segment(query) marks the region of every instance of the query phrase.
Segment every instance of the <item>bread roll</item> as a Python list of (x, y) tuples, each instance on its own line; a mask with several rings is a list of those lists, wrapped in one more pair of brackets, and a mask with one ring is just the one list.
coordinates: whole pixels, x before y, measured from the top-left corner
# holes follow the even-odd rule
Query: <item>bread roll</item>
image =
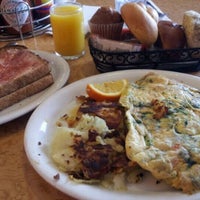
[(184, 30), (182, 25), (177, 24), (170, 21), (166, 21), (160, 20), (158, 24), (158, 28), (159, 36), (160, 39), (162, 44), (162, 48), (165, 49), (171, 49), (184, 48), (185, 44), (186, 44), (186, 40)]
[(158, 31), (157, 22), (147, 11), (147, 7), (146, 9), (142, 6), (136, 3), (125, 3), (121, 8), (121, 15), (124, 20), (124, 21), (136, 38), (143, 44), (148, 47), (155, 43), (157, 39), (158, 35)]
[(158, 23), (159, 19), (159, 16), (156, 10), (149, 5), (146, 5), (142, 2), (138, 2), (137, 4), (139, 5), (152, 16), (154, 20)]
[(112, 52), (136, 52), (141, 51), (143, 50), (143, 46), (141, 44), (135, 43), (130, 43), (121, 41), (117, 41), (103, 38), (99, 37), (96, 35), (92, 34), (91, 36), (90, 34), (90, 39), (94, 47), (103, 51)]
[(187, 43), (188, 47), (192, 48), (199, 47), (200, 47), (200, 13), (196, 12), (197, 11), (190, 10), (185, 12), (183, 18), (183, 26), (185, 30), (186, 40), (187, 38)]

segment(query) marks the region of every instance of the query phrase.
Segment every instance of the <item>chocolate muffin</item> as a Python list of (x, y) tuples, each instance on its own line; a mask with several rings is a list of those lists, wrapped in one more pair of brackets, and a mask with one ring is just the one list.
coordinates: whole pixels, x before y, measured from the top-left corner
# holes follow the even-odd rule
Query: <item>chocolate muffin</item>
[(117, 40), (121, 38), (120, 37), (124, 21), (123, 20), (119, 12), (109, 7), (100, 7), (95, 13), (89, 21), (89, 24), (91, 33), (99, 35), (99, 36), (104, 38)]

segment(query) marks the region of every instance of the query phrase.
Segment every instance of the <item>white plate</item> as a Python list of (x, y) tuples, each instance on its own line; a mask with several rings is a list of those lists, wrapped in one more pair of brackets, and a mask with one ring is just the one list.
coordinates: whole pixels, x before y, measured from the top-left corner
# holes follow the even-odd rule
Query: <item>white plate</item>
[(41, 103), (41, 102), (63, 86), (66, 82), (68, 79), (70, 72), (69, 66), (67, 62), (61, 57), (59, 57), (54, 54), (46, 52), (40, 51), (33, 51), (39, 55), (43, 58), (49, 61), (52, 72), (52, 74), (54, 79), (54, 83), (49, 87), (41, 92), (27, 98), (1, 111), (0, 112), (0, 124), (2, 124), (14, 119), (25, 114), (26, 113), (32, 110)]
[[(112, 191), (98, 187), (98, 186), (82, 184), (77, 184), (69, 180), (66, 173), (59, 172), (52, 162), (47, 151), (51, 137), (54, 132), (56, 120), (69, 109), (69, 104), (74, 100), (76, 95), (84, 94), (86, 83), (99, 82), (117, 79), (126, 78), (133, 81), (140, 78), (149, 72), (155, 70), (131, 70), (127, 71), (121, 71), (102, 74), (83, 79), (67, 86), (58, 91), (39, 106), (33, 113), (28, 122), (25, 132), (24, 143), (27, 156), (34, 169), (49, 183), (54, 187), (61, 191), (78, 199), (87, 200), (122, 200), (120, 199), (129, 200), (161, 200), (164, 198), (168, 198), (171, 200), (200, 200), (200, 192), (192, 195), (183, 194), (182, 192), (173, 190), (168, 186), (164, 184), (156, 184), (156, 181), (149, 175), (142, 183), (131, 186), (129, 191), (121, 192)], [(180, 73), (165, 71), (156, 71), (157, 73), (165, 75), (167, 77), (182, 81), (190, 85), (200, 89), (200, 78), (190, 75)], [(60, 179), (56, 181), (53, 177), (58, 173), (60, 174)]]

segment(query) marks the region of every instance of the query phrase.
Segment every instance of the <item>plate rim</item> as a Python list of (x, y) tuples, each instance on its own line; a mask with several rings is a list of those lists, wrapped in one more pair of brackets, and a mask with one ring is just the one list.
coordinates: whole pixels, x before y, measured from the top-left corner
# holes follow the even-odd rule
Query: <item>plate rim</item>
[[(32, 114), (29, 120), (25, 129), (24, 142), (25, 151), (28, 158), (32, 166), (40, 176), (44, 179), (54, 187), (66, 194), (72, 196), (72, 197), (84, 200), (88, 199), (95, 200), (99, 200), (98, 196), (94, 197), (83, 193), (85, 186), (87, 190), (89, 188), (83, 184), (80, 184), (83, 186), (75, 185), (77, 187), (66, 189), (63, 185), (57, 184), (55, 184), (55, 180), (51, 180), (48, 178), (53, 178), (46, 175), (48, 174), (43, 174), (40, 167), (39, 166), (35, 164), (35, 160), (33, 159), (34, 155), (30, 155), (33, 153), (29, 151), (30, 143), (28, 146), (29, 136), (30, 132), (29, 131), (32, 121), (34, 122), (35, 118), (40, 111), (40, 109), (44, 108), (49, 103), (54, 100), (55, 97), (58, 96), (62, 95), (62, 93), (67, 92), (67, 90), (71, 89), (78, 87), (79, 84), (85, 84), (89, 82), (90, 80), (101, 81), (102, 78), (104, 82), (106, 78), (117, 79), (116, 77), (120, 76), (120, 74), (124, 74), (127, 73), (129, 77), (131, 73), (136, 73), (134, 72), (141, 74), (140, 76), (145, 74), (149, 72), (156, 72), (167, 76), (167, 77), (171, 76), (180, 77), (178, 76), (194, 79), (194, 83), (200, 80), (200, 77), (192, 75), (193, 74), (187, 74), (179, 72), (168, 71), (162, 70), (148, 70), (143, 69), (145, 70), (128, 70), (112, 72), (109, 72), (105, 74), (101, 74), (95, 75), (79, 80), (68, 85), (64, 87), (58, 91), (53, 95), (52, 95), (38, 106)], [(160, 194), (168, 194), (170, 198), (174, 200), (178, 200), (179, 198), (182, 200), (195, 200), (199, 199), (200, 195), (200, 193), (195, 194), (191, 196), (189, 196), (183, 193), (178, 193), (178, 191), (173, 192), (169, 191), (170, 192), (164, 191), (164, 192)], [(151, 199), (151, 195), (145, 198), (144, 197), (144, 196), (139, 197), (138, 194), (134, 194), (136, 195), (136, 199), (142, 200)], [(163, 198), (160, 196), (155, 196), (155, 192), (153, 192), (152, 200), (160, 200)], [(130, 198), (130, 196), (126, 199), (135, 199), (132, 193)], [(78, 188), (83, 192), (81, 194), (77, 192)], [(103, 192), (105, 192), (109, 194), (107, 190)], [(99, 194), (102, 192), (98, 190)], [(200, 89), (200, 85), (198, 88)], [(122, 195), (121, 198), (123, 197)]]
[[(57, 68), (53, 68), (54, 64), (52, 67), (50, 62), (50, 66), (52, 69), (52, 71), (58, 72), (61, 69), (62, 73), (60, 71), (59, 76), (56, 80), (55, 79), (53, 84), (44, 90), (29, 97), (29, 98), (33, 98), (37, 95), (41, 93), (41, 97), (24, 105), (23, 104), (24, 101), (27, 101), (27, 99), (24, 99), (11, 106), (0, 111), (0, 125), (6, 123), (24, 115), (29, 112), (33, 110), (41, 103), (47, 98), (65, 85), (69, 78), (70, 72), (70, 68), (68, 62), (61, 57), (60, 57), (53, 53), (45, 51), (39, 50), (29, 50), (32, 51), (43, 58), (45, 58), (47, 61), (52, 62), (53, 58), (56, 62), (64, 63), (63, 64), (59, 66), (59, 70)], [(12, 106), (14, 109), (10, 111), (9, 110)], [(16, 107), (20, 106), (19, 107), (19, 108)], [(8, 111), (8, 113), (5, 112)]]

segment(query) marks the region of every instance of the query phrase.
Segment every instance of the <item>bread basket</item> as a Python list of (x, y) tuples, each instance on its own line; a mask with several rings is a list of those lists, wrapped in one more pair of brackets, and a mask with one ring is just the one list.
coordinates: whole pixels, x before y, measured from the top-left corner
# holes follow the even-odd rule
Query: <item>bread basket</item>
[(200, 48), (185, 48), (181, 49), (163, 50), (162, 49), (156, 50), (150, 50), (135, 52), (109, 52), (98, 49), (94, 47), (92, 42), (90, 38), (89, 38), (88, 42), (91, 55), (95, 64), (97, 69), (101, 72), (107, 72), (119, 70), (134, 69), (152, 69), (167, 70), (183, 72), (187, 72), (196, 71), (200, 69)]

